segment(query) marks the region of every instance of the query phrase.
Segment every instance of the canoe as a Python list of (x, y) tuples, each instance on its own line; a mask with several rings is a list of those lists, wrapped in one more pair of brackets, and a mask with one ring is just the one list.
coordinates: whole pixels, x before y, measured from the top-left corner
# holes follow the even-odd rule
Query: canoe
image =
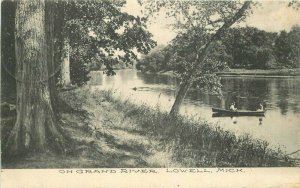
[(251, 111), (241, 110), (233, 111), (225, 109), (217, 108), (212, 108), (213, 114), (214, 112), (213, 117), (230, 116), (264, 116), (265, 111)]

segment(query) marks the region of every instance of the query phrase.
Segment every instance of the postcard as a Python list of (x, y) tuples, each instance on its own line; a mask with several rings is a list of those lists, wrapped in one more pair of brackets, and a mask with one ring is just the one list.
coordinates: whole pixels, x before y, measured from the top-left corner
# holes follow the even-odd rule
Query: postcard
[(241, 1), (151, 0), (88, 0), (84, 1), (20, 0), (2, 0), (1, 5), (1, 186), (6, 187), (201, 187), (300, 187), (300, 139), (300, 1)]

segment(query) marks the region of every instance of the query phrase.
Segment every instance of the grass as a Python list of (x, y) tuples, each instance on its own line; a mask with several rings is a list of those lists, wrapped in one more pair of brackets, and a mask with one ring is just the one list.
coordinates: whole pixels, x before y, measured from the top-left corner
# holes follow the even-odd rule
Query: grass
[(150, 134), (161, 143), (163, 148), (172, 153), (172, 159), (186, 167), (203, 167), (226, 166), (244, 167), (263, 166), (292, 166), (293, 162), (288, 159), (280, 148), (271, 148), (266, 141), (254, 139), (249, 135), (245, 135), (241, 137), (234, 136), (234, 133), (221, 129), (218, 125), (213, 125), (199, 119), (183, 117), (179, 115), (171, 118), (168, 113), (161, 112), (157, 109), (153, 109), (144, 105), (136, 105), (128, 101), (124, 102), (118, 99), (114, 99), (111, 95), (111, 91), (102, 91), (109, 101), (111, 101), (115, 108), (123, 112), (125, 116), (131, 118), (145, 133)]
[[(96, 91), (92, 93), (86, 88), (81, 88), (70, 91), (60, 92), (60, 96), (72, 110), (63, 111), (60, 115), (60, 123), (64, 131), (70, 135), (74, 141), (74, 148), (70, 149), (66, 156), (58, 156), (52, 153), (40, 154), (34, 154), (26, 156), (20, 160), (2, 161), (2, 168), (72, 168), (123, 167), (226, 167), (251, 167), (274, 166), (294, 166), (297, 164), (287, 158), (284, 152), (279, 149), (270, 147), (266, 141), (253, 139), (248, 135), (237, 137), (231, 132), (223, 130), (220, 127), (198, 119), (181, 116), (170, 117), (167, 113), (162, 112), (156, 108), (151, 108), (145, 105), (137, 105), (128, 100), (124, 101), (114, 96), (114, 91)], [(13, 123), (13, 120), (7, 121), (2, 120), (2, 135), (4, 139)]]

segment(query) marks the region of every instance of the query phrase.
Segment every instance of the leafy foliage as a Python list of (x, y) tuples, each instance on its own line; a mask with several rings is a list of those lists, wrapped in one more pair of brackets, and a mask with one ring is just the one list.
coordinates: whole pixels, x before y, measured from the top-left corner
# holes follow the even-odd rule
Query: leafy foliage
[(94, 59), (101, 61), (98, 63), (105, 65), (107, 75), (114, 75), (113, 65), (120, 62), (131, 63), (138, 58), (137, 57), (136, 52), (144, 54), (150, 52), (148, 51), (157, 44), (151, 39), (152, 34), (146, 31), (146, 19), (141, 17), (136, 17), (120, 11), (126, 2), (125, 0), (119, 1), (106, 0), (102, 1), (92, 0), (86, 1), (65, 1), (59, 2), (64, 8), (64, 25), (63, 32), (64, 37), (69, 37), (71, 49), (71, 78), (72, 82), (81, 85), (89, 79), (87, 75), (89, 71), (88, 66)]
[[(254, 3), (247, 1), (243, 2), (237, 1), (191, 1), (179, 0), (145, 1), (139, 0), (140, 4), (144, 6), (146, 15), (152, 16), (163, 8), (167, 16), (175, 19), (175, 22), (170, 25), (178, 31), (178, 35), (171, 45), (175, 46), (173, 59), (171, 60), (177, 64), (175, 71), (179, 73), (182, 83), (173, 106), (171, 110), (171, 114), (178, 113), (180, 105), (189, 87), (187, 85), (191, 84), (199, 86), (202, 90), (205, 88), (211, 89), (215, 91), (219, 91), (219, 80), (214, 73), (220, 69), (226, 67), (225, 57), (224, 53), (216, 53), (219, 51), (215, 50), (217, 44), (216, 42), (223, 36), (225, 31), (233, 24), (244, 20), (246, 16), (250, 13), (251, 7)], [(223, 56), (223, 62), (219, 61), (215, 61), (218, 56)], [(217, 65), (209, 65), (215, 63)], [(222, 49), (220, 45), (218, 48)]]
[[(194, 0), (190, 1), (180, 0), (167, 0), (155, 1), (139, 0), (140, 4), (145, 7), (145, 15), (152, 16), (159, 12), (162, 8), (165, 10), (168, 17), (173, 17), (176, 21), (171, 25), (180, 32), (185, 32), (193, 28), (197, 28), (202, 30), (206, 32), (216, 32), (225, 23), (231, 20), (236, 12), (240, 9), (244, 2), (236, 1), (200, 1)], [(250, 9), (249, 9), (242, 13), (240, 21), (244, 19), (248, 14)]]
[(166, 46), (161, 45), (159, 46), (150, 51), (150, 53), (145, 56), (141, 56), (143, 57), (139, 60), (138, 61), (137, 66), (136, 64), (137, 69), (144, 71), (156, 72), (167, 69), (166, 62), (168, 61), (167, 57), (167, 48), (164, 47)]
[(294, 26), (290, 32), (288, 33), (285, 31), (280, 32), (278, 36), (275, 41), (275, 50), (278, 61), (280, 64), (286, 67), (294, 68), (296, 67), (300, 67), (300, 27), (298, 26)]
[(296, 0), (293, 0), (289, 2), (288, 5), (288, 6), (293, 8), (297, 10), (300, 10), (300, 2)]
[(276, 39), (276, 33), (262, 31), (252, 27), (247, 27), (243, 28), (236, 28), (228, 30), (221, 42), (225, 45), (227, 53), (233, 58), (229, 63), (231, 68), (270, 68), (275, 66), (275, 55), (273, 51), (274, 40)]
[[(210, 58), (206, 59), (205, 64), (201, 69), (206, 74), (229, 68), (263, 69), (286, 68), (296, 68), (300, 66), (299, 64), (300, 32), (299, 26), (295, 25), (290, 32), (282, 31), (278, 33), (272, 32), (267, 32), (253, 27), (237, 28), (232, 28), (225, 32), (224, 36), (213, 45), (209, 54)], [(158, 70), (148, 69), (152, 62), (153, 58), (147, 57), (153, 55), (150, 54), (143, 58), (139, 63), (141, 65), (137, 69), (153, 71), (161, 71), (172, 70), (180, 74), (188, 73), (193, 67), (191, 63), (195, 57), (195, 53), (192, 53), (192, 45), (195, 43), (189, 34), (181, 34), (176, 37), (170, 45), (163, 48), (156, 52), (160, 56), (165, 55), (168, 51), (169, 57), (165, 58), (162, 66)], [(219, 68), (213, 68), (217, 66)]]

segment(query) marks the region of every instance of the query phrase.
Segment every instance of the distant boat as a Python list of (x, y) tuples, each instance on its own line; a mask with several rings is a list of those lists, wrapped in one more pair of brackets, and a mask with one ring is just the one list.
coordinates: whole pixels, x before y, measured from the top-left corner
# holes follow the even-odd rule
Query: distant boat
[(264, 116), (265, 111), (253, 111), (239, 110), (235, 111), (224, 109), (216, 108), (212, 108), (212, 110), (213, 114), (214, 112), (213, 117), (231, 116)]

